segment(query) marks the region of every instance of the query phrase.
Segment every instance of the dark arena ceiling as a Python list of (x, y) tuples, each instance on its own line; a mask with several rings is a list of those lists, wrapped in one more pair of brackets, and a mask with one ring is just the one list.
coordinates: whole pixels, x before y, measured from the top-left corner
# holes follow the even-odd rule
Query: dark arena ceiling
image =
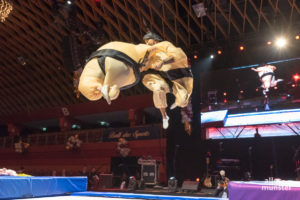
[[(266, 30), (272, 30), (283, 24), (289, 27), (300, 26), (300, 1), (296, 0), (173, 0), (74, 0), (69, 2), (62, 0), (14, 0), (11, 12), (4, 22), (0, 23), (0, 41), (1, 45), (0, 54), (0, 116), (4, 116), (22, 112), (30, 112), (40, 109), (73, 104), (88, 101), (82, 97), (76, 98), (73, 85), (73, 71), (80, 67), (91, 52), (101, 45), (109, 41), (116, 40), (137, 43), (143, 42), (142, 37), (150, 29), (188, 52), (196, 46), (200, 46), (206, 43), (218, 44), (218, 41), (225, 41), (234, 38), (244, 37), (249, 34), (256, 34)], [(193, 9), (193, 4), (204, 3), (204, 15), (198, 18)]]

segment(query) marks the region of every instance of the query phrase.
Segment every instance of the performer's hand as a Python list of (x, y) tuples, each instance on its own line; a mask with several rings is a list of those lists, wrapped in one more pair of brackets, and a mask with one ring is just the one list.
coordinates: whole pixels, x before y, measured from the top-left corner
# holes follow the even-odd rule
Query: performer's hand
[(155, 51), (159, 48), (155, 47), (150, 47), (147, 51), (150, 53)]
[(153, 63), (152, 67), (156, 70), (160, 70), (164, 63), (161, 59), (160, 61), (158, 61), (154, 63)]

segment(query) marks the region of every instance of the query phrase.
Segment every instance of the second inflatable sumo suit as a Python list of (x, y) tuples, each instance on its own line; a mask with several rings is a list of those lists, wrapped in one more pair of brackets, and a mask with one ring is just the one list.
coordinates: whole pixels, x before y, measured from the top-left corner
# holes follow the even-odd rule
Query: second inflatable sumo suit
[(116, 99), (119, 95), (120, 90), (129, 88), (137, 84), (140, 80), (140, 68), (143, 64), (144, 58), (147, 57), (147, 52), (151, 47), (147, 45), (143, 44), (136, 45), (128, 43), (122, 42), (109, 42), (101, 47), (91, 55), (87, 61), (79, 80), (78, 90), (88, 99), (93, 101), (98, 100), (103, 96), (110, 105), (112, 99), (113, 100)]

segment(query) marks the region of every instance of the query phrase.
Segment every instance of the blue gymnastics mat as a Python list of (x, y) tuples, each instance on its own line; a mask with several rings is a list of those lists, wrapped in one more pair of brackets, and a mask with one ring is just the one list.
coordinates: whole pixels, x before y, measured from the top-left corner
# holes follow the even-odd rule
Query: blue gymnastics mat
[(165, 195), (147, 194), (128, 193), (124, 193), (104, 192), (91, 192), (87, 191), (89, 192), (80, 192), (72, 193), (71, 196), (84, 196), (103, 197), (122, 198), (142, 199), (152, 199), (171, 200), (220, 200), (223, 198), (209, 197), (204, 197), (178, 196)]
[(67, 193), (76, 192), (83, 192), (87, 190), (87, 177), (30, 177), (8, 176), (0, 176), (0, 199), (22, 198), (46, 196), (59, 195)]

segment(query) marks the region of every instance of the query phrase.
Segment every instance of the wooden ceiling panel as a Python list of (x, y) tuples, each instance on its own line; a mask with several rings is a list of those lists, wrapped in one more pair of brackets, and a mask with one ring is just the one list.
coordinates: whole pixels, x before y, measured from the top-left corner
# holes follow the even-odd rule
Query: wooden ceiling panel
[[(76, 39), (80, 47), (78, 54), (86, 57), (94, 47), (89, 47), (86, 43), (86, 36), (91, 41), (93, 31), (107, 37), (95, 42), (101, 43), (111, 40), (117, 40), (136, 43), (143, 42), (142, 37), (149, 30), (153, 31), (187, 51), (191, 50), (194, 45), (201, 45), (206, 42), (216, 43), (220, 40), (227, 40), (233, 37), (242, 36), (249, 33), (257, 33), (264, 29), (273, 29), (280, 23), (284, 24), (291, 28), (300, 20), (300, 2), (296, 0), (281, 1), (277, 0), (230, 0), (226, 1), (214, 0), (161, 0), (157, 1), (147, 0), (73, 0), (73, 5), (67, 5), (65, 0), (47, 0), (43, 1), (33, 0), (25, 0), (19, 1), (15, 0), (12, 11), (4, 23), (0, 23), (0, 85), (0, 115), (4, 116), (19, 112), (31, 112), (40, 109), (57, 106), (63, 106), (86, 101), (84, 98), (77, 99), (73, 91), (72, 66), (67, 65), (66, 50), (62, 45), (69, 36)], [(75, 8), (77, 12), (75, 14), (76, 22), (82, 25), (80, 31), (68, 24), (68, 14)], [(204, 2), (206, 15), (197, 18), (192, 6), (200, 2)], [(123, 93), (130, 95), (145, 91), (137, 86), (132, 91)], [(25, 67), (21, 64), (19, 59), (25, 59)]]

